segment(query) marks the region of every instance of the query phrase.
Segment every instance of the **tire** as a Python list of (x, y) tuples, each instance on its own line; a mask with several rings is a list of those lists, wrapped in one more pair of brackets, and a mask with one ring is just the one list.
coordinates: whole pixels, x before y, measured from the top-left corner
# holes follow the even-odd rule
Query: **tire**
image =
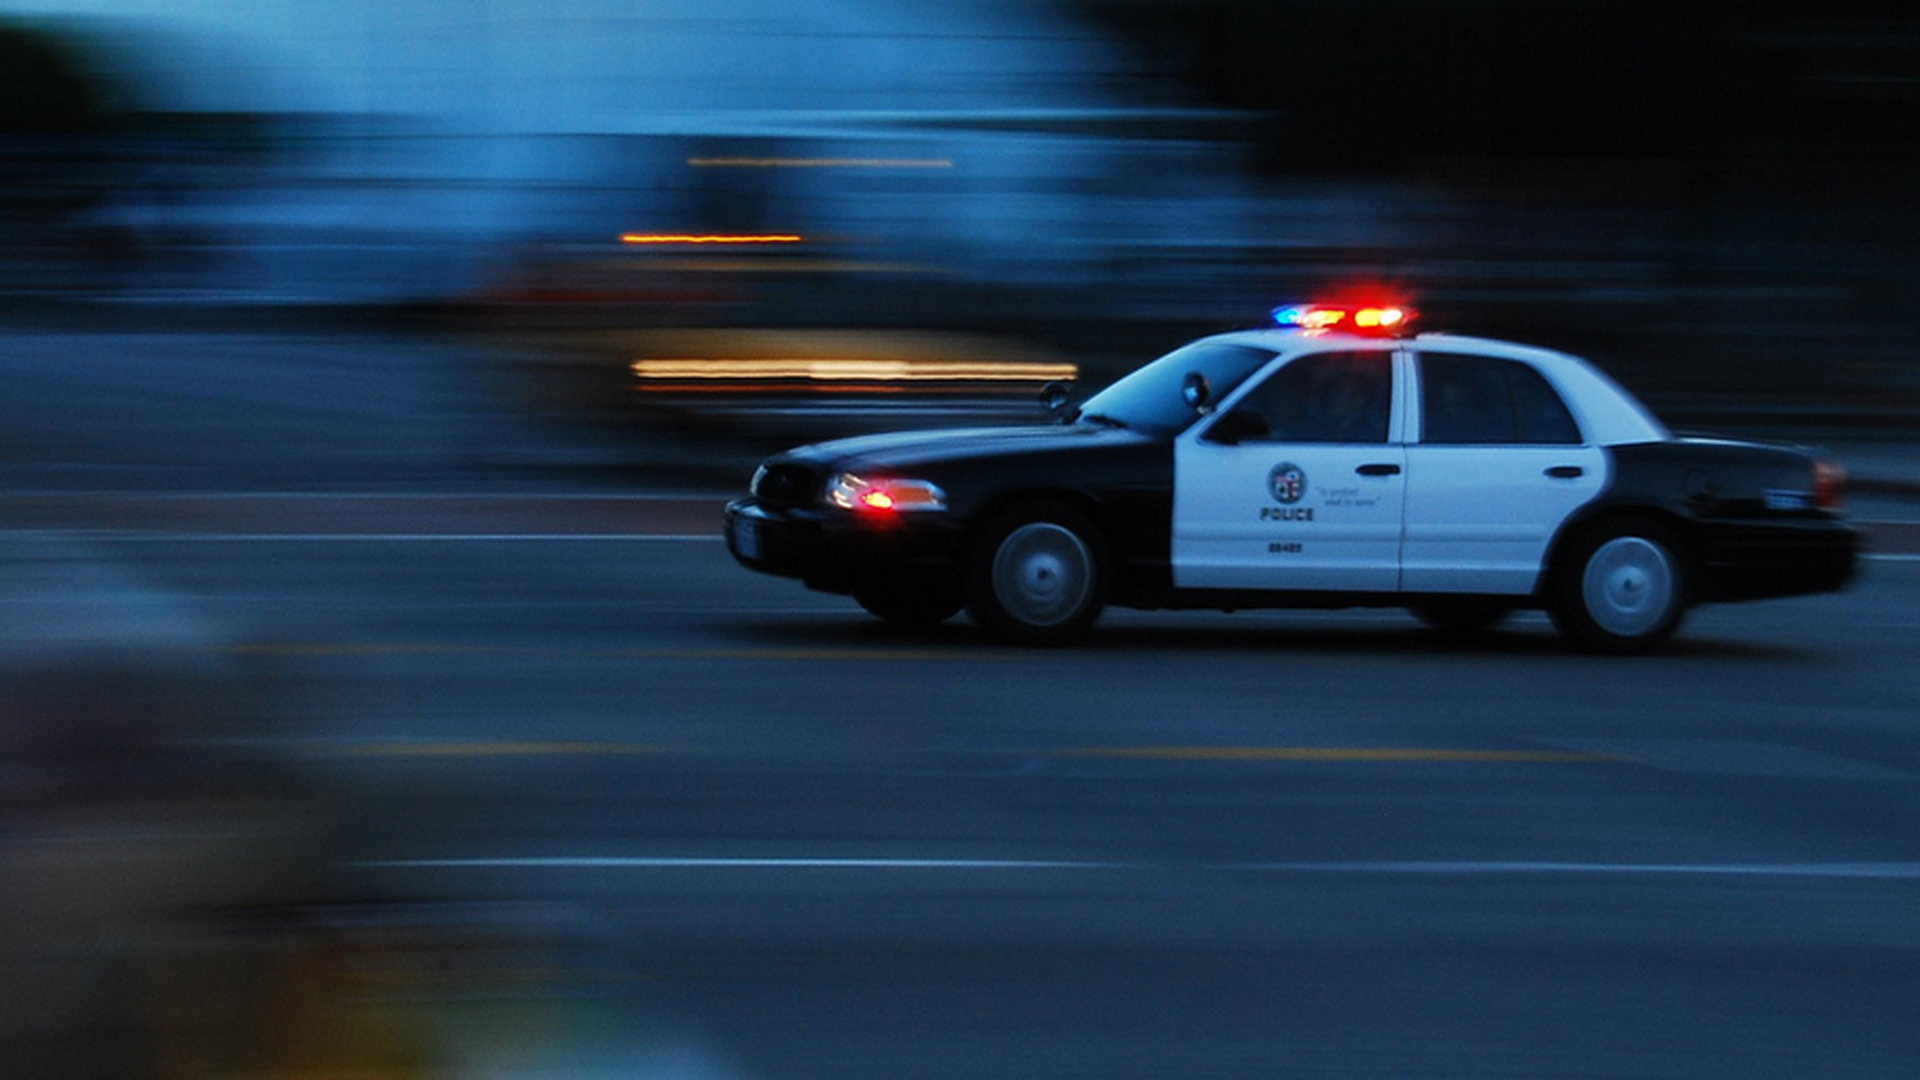
[(1603, 526), (1576, 540), (1556, 574), (1549, 612), (1560, 631), (1584, 649), (1611, 654), (1646, 652), (1659, 646), (1674, 634), (1686, 610), (1688, 582), (1683, 549), (1671, 529), (1655, 521), (1622, 521)]
[(959, 612), (966, 605), (961, 591), (948, 583), (926, 582), (915, 584), (888, 581), (864, 585), (854, 590), (853, 597), (867, 612), (888, 623), (903, 627), (930, 627), (943, 622)]
[(1463, 597), (1428, 601), (1409, 609), (1415, 617), (1433, 629), (1455, 634), (1472, 635), (1488, 632), (1511, 612), (1513, 604), (1494, 598)]
[(1081, 637), (1103, 610), (1107, 586), (1106, 553), (1099, 532), (1084, 514), (1062, 504), (1042, 503), (1016, 506), (991, 518), (980, 531), (971, 551), (967, 600), (974, 619), (991, 634), (1010, 643), (1026, 645), (1061, 645)]

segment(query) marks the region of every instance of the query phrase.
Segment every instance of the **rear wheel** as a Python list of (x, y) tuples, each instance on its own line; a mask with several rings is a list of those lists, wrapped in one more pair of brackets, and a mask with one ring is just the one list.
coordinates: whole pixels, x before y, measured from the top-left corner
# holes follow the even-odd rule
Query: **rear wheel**
[(983, 528), (974, 547), (969, 570), (968, 601), (973, 617), (998, 638), (1019, 644), (1040, 645), (1064, 644), (1082, 635), (1104, 608), (1106, 585), (1105, 552), (1098, 531), (1083, 513), (1061, 504), (1043, 503), (1018, 506), (995, 516)]
[(1550, 613), (1560, 630), (1583, 647), (1607, 653), (1643, 652), (1658, 646), (1675, 632), (1686, 608), (1686, 573), (1680, 546), (1672, 530), (1654, 521), (1626, 521), (1603, 527), (1578, 541), (1558, 571)]

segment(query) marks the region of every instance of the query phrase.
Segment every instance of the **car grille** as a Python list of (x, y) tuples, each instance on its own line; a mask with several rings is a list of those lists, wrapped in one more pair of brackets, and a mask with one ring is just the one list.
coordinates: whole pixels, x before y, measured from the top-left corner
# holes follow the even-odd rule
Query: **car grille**
[(751, 493), (767, 506), (780, 507), (798, 506), (814, 501), (820, 489), (822, 480), (816, 469), (806, 465), (794, 463), (771, 463), (761, 467), (756, 473), (751, 488)]

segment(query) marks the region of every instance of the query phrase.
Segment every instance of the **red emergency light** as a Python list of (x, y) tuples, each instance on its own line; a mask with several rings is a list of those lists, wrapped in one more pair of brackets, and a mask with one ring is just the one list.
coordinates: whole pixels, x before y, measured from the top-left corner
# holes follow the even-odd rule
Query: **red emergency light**
[(1404, 331), (1416, 315), (1412, 309), (1401, 305), (1308, 304), (1283, 306), (1273, 310), (1274, 321), (1282, 328), (1315, 331), (1339, 331), (1378, 336), (1392, 336)]

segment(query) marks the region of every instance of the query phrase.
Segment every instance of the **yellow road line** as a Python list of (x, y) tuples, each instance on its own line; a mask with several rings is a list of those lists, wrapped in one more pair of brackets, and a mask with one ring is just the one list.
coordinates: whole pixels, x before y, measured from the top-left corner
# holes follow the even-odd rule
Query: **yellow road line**
[[(1158, 747), (1090, 747), (1039, 752), (1044, 756), (1117, 759), (1228, 762), (1277, 762), (1572, 763), (1616, 762), (1622, 759), (1605, 755), (1567, 751), (1392, 747), (1292, 747), (1166, 746)], [(556, 741), (378, 738), (353, 741), (326, 741), (306, 745), (302, 750), (309, 757), (354, 758), (424, 758), (447, 759), (588, 756), (661, 756), (699, 753), (696, 748), (661, 744), (594, 741)]]
[(403, 740), (375, 740), (316, 744), (305, 748), (309, 756), (328, 757), (457, 758), (487, 757), (665, 755), (687, 752), (681, 748), (654, 744), (575, 741)]

